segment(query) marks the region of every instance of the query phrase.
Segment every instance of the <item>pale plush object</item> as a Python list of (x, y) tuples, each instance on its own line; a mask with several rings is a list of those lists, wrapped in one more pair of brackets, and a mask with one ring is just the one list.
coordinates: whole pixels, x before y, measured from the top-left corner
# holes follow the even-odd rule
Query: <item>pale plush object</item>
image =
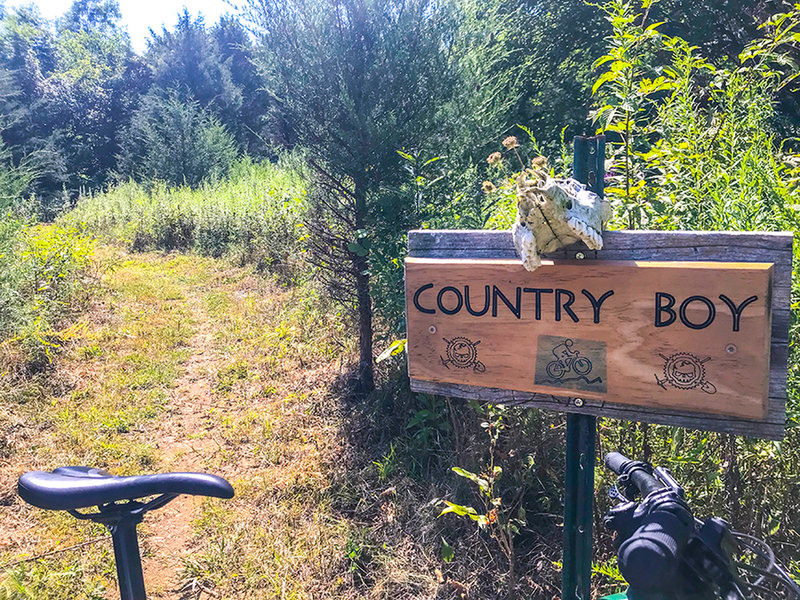
[(530, 169), (519, 176), (517, 195), (517, 217), (512, 229), (514, 243), (526, 269), (531, 272), (541, 265), (540, 254), (553, 251), (581, 240), (590, 250), (600, 250), (603, 245), (602, 233), (604, 224), (611, 216), (610, 204), (575, 179), (555, 179), (548, 177), (546, 169), (534, 170)]

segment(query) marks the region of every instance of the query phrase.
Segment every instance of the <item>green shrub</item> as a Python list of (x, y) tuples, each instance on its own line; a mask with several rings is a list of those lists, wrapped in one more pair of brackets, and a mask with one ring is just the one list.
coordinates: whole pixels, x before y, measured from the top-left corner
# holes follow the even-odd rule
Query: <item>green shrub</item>
[[(711, 64), (683, 39), (661, 35), (659, 23), (647, 24), (647, 3), (637, 12), (628, 1), (613, 0), (601, 5), (613, 27), (606, 54), (594, 64), (601, 69), (594, 87), (601, 101), (594, 118), (609, 141), (605, 192), (617, 210), (614, 226), (633, 228), (709, 230), (798, 230), (797, 206), (800, 199), (796, 182), (798, 155), (785, 152), (772, 127), (775, 97), (798, 74), (791, 57), (796, 50), (800, 10), (774, 15), (761, 27), (762, 38), (751, 41), (741, 54), (737, 65), (723, 66)], [(780, 548), (800, 531), (796, 474), (800, 465), (798, 414), (798, 299), (800, 292), (796, 271), (793, 275), (793, 326), (790, 335), (789, 380), (786, 439), (779, 443), (677, 428), (603, 421), (599, 425), (604, 447), (669, 465), (684, 484), (698, 514), (723, 516), (736, 528), (769, 540), (787, 562), (794, 558)], [(602, 472), (600, 486), (609, 485), (608, 472)], [(800, 259), (795, 248), (795, 265)]]
[(7, 212), (0, 220), (0, 371), (8, 373), (39, 370), (48, 364), (61, 345), (75, 333), (74, 316), (86, 302), (89, 283), (88, 274), (94, 247), (93, 241), (73, 228), (61, 226), (31, 225)]
[[(598, 107), (594, 114), (599, 131), (607, 137), (606, 194), (616, 210), (612, 228), (676, 230), (799, 230), (798, 155), (787, 151), (791, 144), (777, 139), (773, 128), (775, 95), (798, 73), (792, 59), (798, 40), (799, 10), (773, 16), (761, 29), (764, 37), (750, 42), (735, 65), (712, 65), (683, 39), (662, 35), (659, 23), (647, 23), (647, 2), (638, 10), (628, 1), (612, 0), (601, 5), (612, 27), (606, 54), (596, 62)], [(708, 432), (599, 419), (600, 447), (669, 466), (685, 487), (698, 516), (718, 515), (730, 521), (736, 529), (767, 539), (787, 565), (798, 558), (789, 551), (800, 528), (797, 474), (800, 469), (800, 388), (799, 319), (800, 285), (797, 274), (800, 248), (795, 247), (786, 439), (778, 443)], [(497, 186), (487, 181), (484, 199), (493, 212), (485, 227), (508, 227), (515, 213), (515, 187), (507, 162), (493, 161), (505, 182)], [(612, 482), (608, 471), (598, 467), (598, 488), (606, 491)], [(541, 424), (520, 424), (522, 438), (534, 438)], [(599, 513), (610, 506), (605, 494), (597, 493)], [(510, 151), (501, 160), (511, 160), (513, 170), (522, 167)], [(525, 164), (536, 151), (535, 142), (528, 155), (519, 150)], [(611, 556), (610, 546), (599, 546), (600, 556)], [(515, 449), (522, 453), (531, 449), (523, 444)]]
[(157, 89), (144, 96), (139, 107), (133, 115), (130, 127), (124, 132), (119, 167), (122, 173), (138, 180), (150, 182), (165, 181), (172, 185), (197, 186), (203, 181), (220, 179), (227, 174), (238, 154), (238, 149), (234, 140), (217, 118), (194, 101), (182, 101), (175, 92), (164, 92)]

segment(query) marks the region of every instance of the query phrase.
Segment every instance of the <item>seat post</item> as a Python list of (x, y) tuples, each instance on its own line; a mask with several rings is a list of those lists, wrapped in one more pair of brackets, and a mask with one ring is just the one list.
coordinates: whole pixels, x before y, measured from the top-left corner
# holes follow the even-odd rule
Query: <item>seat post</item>
[(121, 600), (146, 600), (146, 596), (136, 528), (141, 519), (141, 515), (127, 515), (114, 522), (106, 524), (111, 533), (115, 557)]

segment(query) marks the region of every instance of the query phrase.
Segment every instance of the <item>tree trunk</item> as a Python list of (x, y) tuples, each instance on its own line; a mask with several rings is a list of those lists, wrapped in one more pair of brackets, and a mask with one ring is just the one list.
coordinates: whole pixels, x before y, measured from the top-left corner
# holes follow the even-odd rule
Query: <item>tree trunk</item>
[(373, 358), (373, 341), (372, 310), (370, 294), (370, 284), (368, 270), (368, 262), (366, 257), (356, 257), (354, 264), (358, 272), (356, 279), (357, 305), (359, 332), (359, 350), (358, 383), (356, 391), (359, 396), (366, 396), (374, 390)]
[[(365, 396), (374, 391), (372, 305), (371, 307), (370, 288), (369, 262), (366, 256), (356, 256), (352, 259), (356, 272), (356, 283), (357, 305), (359, 328), (359, 355), (357, 395)], [(363, 181), (356, 180), (354, 187), (355, 209), (355, 225), (357, 231), (365, 229), (366, 203), (366, 187)]]

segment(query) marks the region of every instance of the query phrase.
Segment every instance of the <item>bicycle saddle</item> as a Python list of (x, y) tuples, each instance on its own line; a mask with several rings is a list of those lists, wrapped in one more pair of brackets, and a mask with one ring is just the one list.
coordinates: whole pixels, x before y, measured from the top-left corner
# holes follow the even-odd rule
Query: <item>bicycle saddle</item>
[(184, 494), (226, 498), (231, 498), (235, 495), (232, 487), (223, 477), (202, 473), (181, 472), (131, 476), (115, 476), (105, 470), (81, 466), (58, 467), (51, 472), (34, 471), (23, 474), (18, 481), (18, 493), (26, 502), (40, 508), (55, 510), (71, 510), (164, 494), (175, 495)]

